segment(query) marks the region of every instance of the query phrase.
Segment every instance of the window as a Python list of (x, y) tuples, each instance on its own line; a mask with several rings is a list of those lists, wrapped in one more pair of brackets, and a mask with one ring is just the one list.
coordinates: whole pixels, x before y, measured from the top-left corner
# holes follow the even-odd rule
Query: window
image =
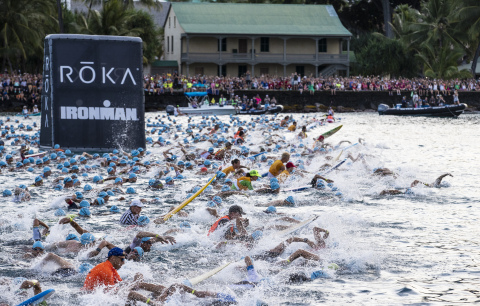
[(262, 68), (261, 66), (260, 71), (260, 75), (264, 75), (264, 76), (268, 75), (269, 71), (268, 67), (264, 67)]
[(326, 53), (327, 51), (327, 39), (325, 38), (318, 40), (318, 51), (319, 53), (323, 52), (321, 53)]
[(269, 37), (261, 37), (261, 52), (269, 52)]
[(226, 76), (226, 65), (218, 65), (218, 76)]
[(171, 17), (169, 17), (169, 29), (171, 26)]
[(204, 73), (204, 67), (195, 67), (195, 75), (202, 75), (203, 77)]
[(173, 54), (174, 50), (174, 39), (173, 38), (175, 37), (171, 36), (171, 51)]
[(228, 39), (224, 38), (220, 40), (217, 40), (217, 51), (220, 51), (220, 43), (221, 45), (221, 50), (222, 52), (226, 52), (227, 48), (227, 40)]
[(176, 16), (174, 16), (174, 28), (176, 28)]
[(246, 74), (247, 70), (247, 65), (239, 65), (238, 68), (238, 77), (242, 77)]
[(169, 53), (170, 47), (170, 38), (171, 37), (167, 36), (167, 53)]
[(303, 76), (304, 76), (305, 72), (304, 74), (305, 66), (296, 66), (296, 69), (295, 70), (298, 75)]

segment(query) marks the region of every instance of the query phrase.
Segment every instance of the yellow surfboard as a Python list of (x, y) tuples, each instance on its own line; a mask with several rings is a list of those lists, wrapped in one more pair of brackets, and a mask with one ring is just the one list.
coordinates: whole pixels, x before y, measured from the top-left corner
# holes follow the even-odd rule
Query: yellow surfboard
[(213, 181), (216, 177), (216, 174), (208, 183), (193, 195), (189, 198), (183, 202), (173, 210), (166, 214), (163, 219), (166, 221), (181, 210), (192, 201), (206, 189)]

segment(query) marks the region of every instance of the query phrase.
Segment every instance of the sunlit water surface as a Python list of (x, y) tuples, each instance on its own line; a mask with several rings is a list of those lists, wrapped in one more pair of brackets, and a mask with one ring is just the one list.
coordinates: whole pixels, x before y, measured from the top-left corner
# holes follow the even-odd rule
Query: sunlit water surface
[[(240, 305), (255, 305), (259, 301), (274, 305), (352, 304), (356, 305), (389, 304), (471, 303), (479, 301), (479, 275), (478, 263), (480, 252), (478, 233), (479, 214), (477, 206), (480, 199), (477, 157), (480, 153), (479, 136), (480, 115), (463, 115), (456, 119), (446, 119), (380, 116), (375, 113), (359, 114), (338, 114), (342, 121), (322, 127), (310, 125), (308, 147), (312, 146), (312, 138), (342, 123), (344, 128), (326, 141), (336, 145), (341, 139), (357, 143), (359, 137), (365, 138), (365, 146), (358, 145), (344, 152), (340, 160), (348, 153), (364, 153), (365, 162), (347, 162), (329, 176), (343, 194), (342, 198), (334, 197), (332, 192), (308, 190), (294, 193), (282, 193), (277, 197), (269, 195), (233, 196), (224, 201), (222, 209), (226, 211), (231, 204), (241, 204), (247, 212), (251, 229), (274, 223), (255, 203), (263, 203), (293, 195), (297, 203), (295, 208), (278, 208), (278, 211), (303, 220), (314, 214), (321, 217), (296, 235), (313, 239), (311, 228), (317, 226), (330, 230), (329, 248), (316, 252), (324, 261), (312, 264), (299, 259), (286, 268), (259, 260), (255, 261), (257, 272), (267, 280), (255, 289), (244, 291), (231, 290), (228, 285), (246, 278), (242, 260), (195, 287), (195, 289), (235, 294)], [(53, 215), (58, 206), (67, 209), (60, 196), (72, 195), (73, 191), (53, 191), (50, 178), (42, 188), (32, 188), (32, 200), (24, 204), (3, 199), (0, 203), (0, 276), (9, 279), (20, 276), (40, 279), (43, 289), (54, 288), (57, 293), (48, 301), (53, 305), (123, 305), (128, 292), (85, 294), (80, 290), (86, 276), (78, 275), (65, 278), (55, 277), (36, 269), (36, 261), (24, 261), (21, 256), (22, 247), (31, 245), (32, 220), (34, 216), (48, 223), (53, 230), (46, 242), (62, 241), (67, 234), (75, 232), (70, 226), (54, 225), (59, 218)], [(127, 263), (118, 271), (125, 281), (131, 280), (136, 272), (142, 272), (146, 281), (169, 285), (199, 275), (223, 263), (270, 249), (283, 240), (267, 229), (256, 246), (249, 250), (241, 246), (234, 246), (218, 251), (206, 232), (215, 219), (205, 211), (207, 194), (199, 197), (185, 208), (192, 230), (176, 234), (177, 244), (173, 246), (155, 245), (140, 263)], [(184, 200), (189, 190), (196, 185), (203, 186), (208, 177), (185, 173), (186, 180), (177, 182), (176, 189), (157, 192), (146, 189), (148, 180), (155, 175), (155, 170), (140, 174), (138, 183), (123, 185), (135, 187), (139, 196), (149, 199), (160, 197), (160, 203), (146, 205), (142, 213), (153, 219)], [(116, 195), (104, 207), (90, 207), (94, 217), (77, 221), (98, 238), (105, 237), (114, 244), (126, 247), (139, 229), (127, 229), (118, 224), (120, 214), (109, 213), (110, 205), (117, 205), (123, 213), (129, 202), (116, 200)], [(383, 189), (406, 188), (415, 178), (430, 183), (446, 171), (454, 175), (444, 179), (441, 188), (415, 187), (413, 195), (377, 196)], [(294, 285), (285, 282), (289, 274), (297, 272), (311, 273), (333, 262), (341, 266), (337, 272), (327, 270), (331, 277)], [(0, 181), (0, 190), (24, 184), (30, 185), (37, 174), (3, 172)], [(322, 156), (311, 159), (302, 157), (310, 174), (281, 188), (306, 185), (325, 161)], [(23, 300), (15, 294), (18, 286), (3, 283), (0, 287), (0, 299), (13, 305)], [(174, 217), (163, 225), (149, 224), (144, 230), (162, 234), (186, 219)], [(251, 149), (258, 149), (265, 139), (258, 124), (256, 130), (250, 132), (247, 141)], [(213, 300), (201, 300), (186, 296), (175, 295), (167, 304), (209, 304)], [(398, 179), (373, 177), (372, 169), (385, 166), (398, 174)], [(143, 160), (163, 160), (162, 148), (148, 146), (152, 154)], [(64, 256), (77, 266), (85, 260), (86, 251), (79, 254)], [(285, 135), (287, 144), (298, 144), (293, 134), (278, 130), (279, 135)], [(304, 244), (294, 243), (285, 252), (283, 259), (300, 247), (309, 250)], [(99, 256), (88, 261), (94, 265), (104, 260), (106, 255), (104, 250)], [(265, 172), (269, 167), (264, 163), (253, 167)], [(300, 126), (308, 119), (295, 114)], [(92, 180), (93, 173), (86, 179), (82, 178), (82, 186)], [(148, 113), (147, 118), (153, 118), (164, 113)], [(39, 117), (22, 121), (39, 123)], [(186, 118), (176, 120), (185, 126)], [(291, 157), (295, 164), (301, 157)], [(227, 123), (230, 119), (225, 115), (222, 119)], [(198, 147), (209, 148), (205, 142)], [(246, 115), (240, 120), (251, 120)], [(106, 178), (106, 169), (100, 173)], [(330, 154), (336, 157), (340, 151)], [(179, 152), (176, 145), (173, 152)]]

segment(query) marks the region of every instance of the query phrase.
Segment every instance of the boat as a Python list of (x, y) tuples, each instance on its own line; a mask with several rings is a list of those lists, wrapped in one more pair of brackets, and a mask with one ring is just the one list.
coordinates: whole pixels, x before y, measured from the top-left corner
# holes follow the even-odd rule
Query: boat
[[(208, 100), (208, 92), (186, 92), (185, 95), (188, 101), (188, 107), (178, 107), (180, 112), (181, 113), (190, 116), (220, 115), (230, 115), (239, 114), (260, 115), (268, 113), (277, 113), (283, 111), (283, 106), (279, 105), (265, 109), (264, 105), (262, 109), (258, 109), (250, 111), (242, 110), (238, 107), (226, 104), (225, 105), (215, 104), (212, 105)], [(175, 107), (172, 105), (167, 105), (166, 110), (167, 114), (174, 115), (175, 111)]]
[(274, 107), (270, 107), (267, 109), (266, 110), (264, 106), (262, 106), (262, 109), (257, 109), (249, 111), (247, 110), (241, 110), (237, 111), (237, 114), (260, 115), (268, 113), (273, 114), (278, 113), (283, 111), (283, 106), (281, 105), (277, 105)]
[[(31, 113), (27, 114), (27, 116), (40, 116), (41, 114), (41, 112), (36, 112), (38, 113)], [(22, 117), (26, 116), (25, 114), (19, 113), (14, 116), (17, 116)]]
[(458, 105), (457, 104), (441, 106), (430, 107), (430, 106), (415, 108), (407, 107), (409, 108), (401, 108), (401, 104), (397, 104), (395, 108), (391, 108), (385, 104), (380, 104), (378, 107), (378, 111), (379, 115), (386, 115), (409, 116), (417, 116), (440, 117), (457, 117), (462, 114), (468, 105), (463, 103)]

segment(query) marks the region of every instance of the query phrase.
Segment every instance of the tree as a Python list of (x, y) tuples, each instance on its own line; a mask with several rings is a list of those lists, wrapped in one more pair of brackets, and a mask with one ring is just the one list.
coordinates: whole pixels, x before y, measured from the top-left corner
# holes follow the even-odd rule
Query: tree
[(462, 0), (462, 8), (458, 12), (458, 16), (461, 21), (459, 27), (460, 31), (467, 33), (471, 43), (466, 45), (468, 50), (470, 46), (477, 47), (473, 54), (471, 70), (472, 74), (475, 75), (475, 73), (479, 57), (480, 57), (480, 2), (477, 0)]
[(57, 32), (58, 23), (55, 17), (55, 0), (1, 0), (2, 10), (0, 10), (0, 56), (2, 59), (2, 72), (8, 63), (11, 72), (15, 67), (25, 69), (25, 64), (29, 56), (42, 57), (43, 49), (42, 41), (45, 35), (53, 32)]

